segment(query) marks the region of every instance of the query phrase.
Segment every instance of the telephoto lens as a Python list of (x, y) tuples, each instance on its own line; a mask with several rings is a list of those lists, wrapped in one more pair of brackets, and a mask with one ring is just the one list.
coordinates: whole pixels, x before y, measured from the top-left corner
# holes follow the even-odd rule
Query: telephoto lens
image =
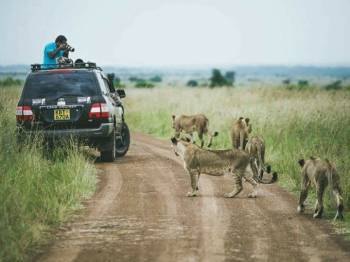
[(66, 44), (66, 50), (72, 52), (76, 51), (74, 50), (76, 49), (70, 46), (71, 45)]

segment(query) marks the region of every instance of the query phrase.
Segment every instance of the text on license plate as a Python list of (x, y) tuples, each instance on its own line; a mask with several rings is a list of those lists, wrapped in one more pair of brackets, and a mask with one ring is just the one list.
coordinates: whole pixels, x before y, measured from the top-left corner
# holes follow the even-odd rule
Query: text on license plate
[(70, 109), (55, 109), (54, 112), (54, 120), (69, 120), (70, 118)]

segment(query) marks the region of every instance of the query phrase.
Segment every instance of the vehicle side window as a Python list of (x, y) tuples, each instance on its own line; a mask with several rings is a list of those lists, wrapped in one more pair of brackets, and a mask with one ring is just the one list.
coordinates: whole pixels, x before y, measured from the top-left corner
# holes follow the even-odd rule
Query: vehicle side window
[(109, 83), (107, 79), (103, 78), (103, 81), (107, 90), (108, 90), (110, 94), (111, 93), (114, 91), (110, 89), (110, 87)]
[(103, 93), (105, 94), (109, 93), (109, 89), (108, 86), (106, 86), (103, 78), (100, 73), (97, 73), (97, 78), (100, 86)]

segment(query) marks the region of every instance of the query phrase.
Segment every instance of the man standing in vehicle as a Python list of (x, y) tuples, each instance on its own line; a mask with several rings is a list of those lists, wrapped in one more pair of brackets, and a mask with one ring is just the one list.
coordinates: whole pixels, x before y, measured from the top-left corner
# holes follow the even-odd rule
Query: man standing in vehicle
[(56, 38), (55, 42), (48, 43), (45, 47), (44, 49), (43, 64), (47, 66), (48, 65), (57, 64), (56, 60), (60, 58), (60, 57), (64, 57), (68, 58), (69, 49), (67, 49), (67, 40), (65, 36), (61, 35), (60, 35)]

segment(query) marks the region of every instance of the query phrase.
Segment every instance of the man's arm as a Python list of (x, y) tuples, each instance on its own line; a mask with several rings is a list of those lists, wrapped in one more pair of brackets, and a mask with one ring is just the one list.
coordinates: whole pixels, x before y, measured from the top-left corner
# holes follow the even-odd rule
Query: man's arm
[(59, 47), (52, 51), (50, 51), (48, 52), (48, 56), (53, 59), (54, 58), (55, 58), (58, 53), (59, 52), (64, 49), (64, 45), (60, 45)]

